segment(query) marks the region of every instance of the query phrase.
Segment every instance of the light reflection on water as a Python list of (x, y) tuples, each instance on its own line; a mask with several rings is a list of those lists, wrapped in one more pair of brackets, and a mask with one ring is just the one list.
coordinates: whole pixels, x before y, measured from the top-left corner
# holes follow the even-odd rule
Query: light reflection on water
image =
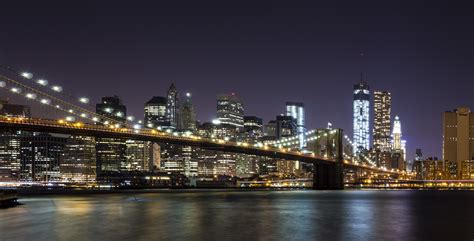
[(472, 240), (474, 236), (474, 192), (398, 191), (270, 191), (248, 192), (226, 191), (183, 191), (167, 193), (47, 196), (25, 198), (20, 201), (26, 204), (13, 208), (0, 210), (0, 240), (175, 240)]

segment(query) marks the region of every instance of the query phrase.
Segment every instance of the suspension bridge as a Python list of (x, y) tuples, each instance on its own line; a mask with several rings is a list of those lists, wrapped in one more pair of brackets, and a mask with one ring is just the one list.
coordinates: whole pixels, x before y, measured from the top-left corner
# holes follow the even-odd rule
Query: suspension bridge
[[(318, 133), (314, 130), (308, 131), (305, 136), (308, 143), (319, 140), (326, 139), (325, 145), (329, 145), (329, 137), (331, 141), (331, 146), (325, 149), (325, 153), (316, 150), (310, 151), (297, 149), (299, 139), (294, 137), (268, 142), (247, 143), (216, 138), (206, 138), (190, 133), (183, 133), (166, 130), (145, 127), (140, 120), (132, 116), (124, 116), (124, 112), (111, 113), (107, 116), (96, 113), (89, 97), (72, 95), (64, 88), (45, 79), (35, 79), (32, 73), (18, 71), (8, 66), (0, 65), (0, 88), (5, 95), (12, 96), (43, 109), (47, 109), (50, 114), (46, 117), (40, 117), (28, 118), (22, 117), (0, 116), (0, 128), (29, 131), (112, 138), (120, 138), (197, 147), (202, 149), (269, 157), (277, 159), (310, 163), (314, 165), (314, 189), (343, 189), (343, 179), (344, 169), (357, 169), (375, 173), (390, 175), (396, 178), (404, 173), (403, 171), (379, 167), (367, 156), (363, 155), (362, 159), (352, 157), (352, 151), (344, 151), (344, 142), (351, 144), (350, 140), (343, 134), (341, 129), (329, 129), (324, 133)], [(125, 121), (118, 121), (113, 115), (119, 117)], [(59, 116), (54, 118), (50, 116)]]

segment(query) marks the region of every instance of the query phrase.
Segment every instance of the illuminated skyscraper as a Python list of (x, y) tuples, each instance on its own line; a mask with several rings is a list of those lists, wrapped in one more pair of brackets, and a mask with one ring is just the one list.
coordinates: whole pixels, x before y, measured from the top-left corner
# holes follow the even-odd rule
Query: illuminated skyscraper
[(179, 126), (178, 126), (181, 131), (196, 131), (196, 114), (191, 99), (191, 93), (186, 93), (184, 101), (181, 102), (180, 111)]
[(231, 95), (219, 95), (217, 99), (217, 119), (223, 124), (228, 124), (234, 126), (238, 129), (243, 128), (244, 122), (244, 108), (241, 100), (232, 93)]
[[(96, 140), (96, 159), (97, 175), (99, 176), (106, 172), (119, 172), (122, 164), (126, 162), (126, 144), (124, 139), (116, 138), (109, 138), (98, 137)], [(114, 96), (110, 97), (103, 97), (101, 103), (96, 104), (96, 113), (103, 115), (120, 122), (125, 122), (126, 118), (126, 107), (119, 98), (118, 96)]]
[(392, 161), (391, 168), (396, 168), (402, 170), (406, 170), (406, 141), (402, 139), (402, 135), (401, 124), (400, 120), (398, 116), (395, 116), (394, 125), (393, 123), (392, 142)]
[(353, 150), (354, 154), (359, 153), (364, 150), (369, 150), (370, 137), (369, 122), (370, 93), (369, 86), (365, 81), (361, 80), (362, 81), (354, 86), (353, 103), (353, 140), (354, 146)]
[(178, 112), (179, 108), (178, 101), (178, 93), (174, 84), (171, 84), (171, 85), (167, 93), (167, 102), (166, 115), (170, 125), (170, 128), (176, 129), (178, 125)]
[(296, 121), (297, 129), (297, 133), (299, 141), (299, 148), (302, 149), (306, 148), (306, 141), (305, 134), (306, 130), (305, 123), (304, 104), (303, 103), (293, 102), (286, 102), (286, 115), (289, 116), (293, 117)]
[(402, 141), (401, 139), (402, 135), (401, 128), (401, 124), (398, 116), (395, 116), (394, 126), (393, 131), (393, 149), (396, 150), (401, 150), (402, 148)]
[(390, 92), (384, 91), (374, 91), (374, 112), (373, 135), (373, 147), (375, 151), (390, 151), (391, 147), (390, 141), (391, 123), (391, 96)]
[(159, 127), (166, 128), (170, 126), (170, 124), (167, 118), (167, 99), (164, 97), (159, 96), (155, 96), (147, 102), (146, 103), (144, 108), (145, 116), (144, 121), (145, 127), (151, 128), (155, 128)]

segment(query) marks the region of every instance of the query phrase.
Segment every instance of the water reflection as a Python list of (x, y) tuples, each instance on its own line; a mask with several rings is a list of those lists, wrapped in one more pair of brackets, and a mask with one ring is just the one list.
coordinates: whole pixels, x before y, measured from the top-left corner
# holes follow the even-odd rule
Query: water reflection
[(51, 196), (28, 198), (21, 200), (25, 205), (10, 209), (0, 210), (0, 228), (1, 240), (249, 240), (427, 240), (470, 240), (474, 237), (474, 209), (472, 204), (474, 200), (474, 192), (381, 191), (285, 191), (279, 192), (192, 191), (172, 193), (92, 195), (88, 196)]

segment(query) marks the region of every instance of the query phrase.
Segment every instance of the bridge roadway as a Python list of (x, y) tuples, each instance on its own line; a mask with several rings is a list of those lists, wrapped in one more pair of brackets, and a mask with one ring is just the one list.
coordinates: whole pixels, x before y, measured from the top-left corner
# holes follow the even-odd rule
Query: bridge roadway
[[(70, 122), (63, 120), (56, 120), (32, 118), (22, 118), (6, 117), (0, 116), (0, 128), (39, 132), (46, 132), (62, 134), (91, 136), (107, 138), (120, 138), (147, 141), (159, 143), (166, 143), (197, 147), (202, 149), (244, 154), (255, 155), (287, 160), (296, 160), (309, 163), (318, 164), (334, 164), (335, 160), (328, 159), (314, 154), (296, 151), (292, 151), (285, 148), (279, 148), (268, 146), (256, 146), (246, 143), (226, 141), (217, 139), (209, 139), (196, 136), (181, 136), (166, 132), (146, 128), (138, 129), (117, 127), (112, 125), (107, 126), (101, 125), (88, 124), (79, 122)], [(387, 170), (363, 164), (358, 164), (345, 160), (342, 164), (347, 167), (355, 167), (390, 174), (401, 174), (398, 170)]]

